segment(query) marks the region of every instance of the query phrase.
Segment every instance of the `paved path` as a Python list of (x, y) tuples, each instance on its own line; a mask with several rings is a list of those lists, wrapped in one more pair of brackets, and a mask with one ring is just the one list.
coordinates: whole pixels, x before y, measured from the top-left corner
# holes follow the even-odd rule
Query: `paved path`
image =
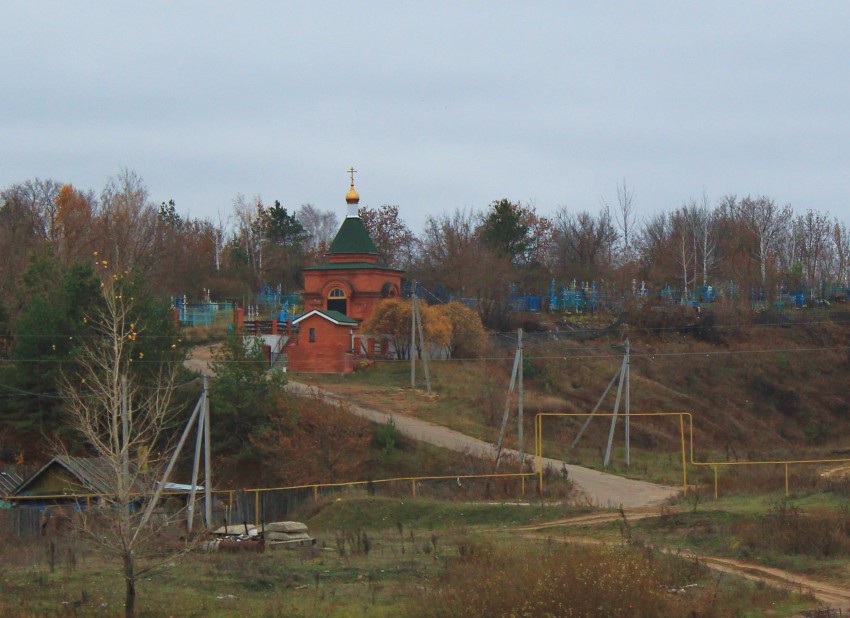
[[(326, 400), (343, 403), (355, 414), (377, 423), (385, 423), (392, 417), (399, 432), (410, 438), (452, 450), (466, 453), (486, 459), (495, 459), (495, 445), (430, 422), (398, 414), (391, 414), (352, 403), (345, 397), (328, 390), (295, 382), (289, 381), (286, 388), (294, 394), (320, 396)], [(587, 497), (591, 504), (602, 507), (622, 506), (632, 508), (659, 505), (678, 494), (679, 489), (637, 480), (633, 480), (578, 466), (565, 463), (559, 460), (544, 458), (544, 465), (558, 472), (566, 466), (570, 478)], [(510, 449), (504, 449), (503, 455), (516, 458), (520, 455)]]

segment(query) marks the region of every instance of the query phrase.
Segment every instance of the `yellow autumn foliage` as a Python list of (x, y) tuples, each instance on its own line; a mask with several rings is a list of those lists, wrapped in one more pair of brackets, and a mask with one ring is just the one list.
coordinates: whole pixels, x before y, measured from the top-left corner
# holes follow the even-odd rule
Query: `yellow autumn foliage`
[[(363, 333), (374, 335), (383, 335), (389, 337), (393, 344), (398, 359), (409, 358), (411, 319), (411, 301), (397, 298), (391, 298), (382, 301), (376, 306), (371, 315), (363, 324), (361, 329)], [(427, 305), (420, 299), (419, 304), (426, 343), (439, 348), (445, 348), (450, 344), (452, 335), (452, 324), (443, 312), (434, 307)]]

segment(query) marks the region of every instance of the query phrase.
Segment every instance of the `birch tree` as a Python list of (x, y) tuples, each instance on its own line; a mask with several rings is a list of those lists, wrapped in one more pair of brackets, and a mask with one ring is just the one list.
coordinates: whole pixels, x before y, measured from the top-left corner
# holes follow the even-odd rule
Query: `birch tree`
[(737, 208), (741, 219), (754, 235), (756, 243), (756, 256), (758, 260), (762, 285), (767, 285), (767, 269), (770, 253), (775, 247), (782, 234), (787, 230), (793, 215), (790, 205), (778, 206), (773, 200), (763, 196), (755, 198), (749, 196), (738, 202)]
[[(137, 343), (145, 336), (133, 298), (122, 292), (122, 279), (116, 276), (102, 284), (103, 300), (102, 309), (89, 319), (94, 332), (79, 351), (76, 369), (64, 377), (68, 423), (85, 441), (108, 475), (111, 492), (98, 497), (96, 507), (80, 511), (80, 529), (84, 537), (98, 545), (110, 556), (120, 561), (125, 585), (125, 617), (135, 617), (136, 587), (138, 581), (174, 557), (174, 551), (165, 557), (151, 554), (152, 544), (166, 522), (149, 518), (156, 502), (144, 498), (153, 495), (173, 449), (168, 446), (169, 431), (173, 428), (174, 412), (171, 401), (174, 384), (174, 367), (165, 365), (155, 374), (155, 379), (145, 385), (132, 365), (145, 361)], [(133, 508), (141, 502), (143, 508)]]

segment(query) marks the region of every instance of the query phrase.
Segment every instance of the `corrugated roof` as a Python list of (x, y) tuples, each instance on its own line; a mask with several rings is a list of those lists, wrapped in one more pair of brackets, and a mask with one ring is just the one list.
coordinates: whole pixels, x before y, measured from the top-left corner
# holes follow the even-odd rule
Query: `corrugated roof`
[[(67, 470), (80, 484), (84, 489), (81, 493), (91, 492), (97, 494), (111, 494), (115, 492), (116, 476), (117, 472), (108, 458), (96, 457), (91, 458), (62, 455), (57, 455), (24, 481), (19, 482), (14, 491), (15, 495), (36, 495), (26, 493), (26, 488), (53, 466), (58, 465)], [(168, 482), (165, 486), (166, 491), (187, 491), (191, 489), (191, 485)], [(134, 476), (134, 485), (132, 492), (140, 494), (150, 490), (140, 478)], [(130, 461), (130, 473), (133, 475), (138, 471), (134, 464)], [(196, 490), (203, 490), (203, 486), (197, 485)], [(10, 490), (9, 495), (14, 494)]]
[(114, 493), (116, 478), (114, 469), (107, 458), (88, 458), (63, 455), (57, 455), (48, 462), (17, 487), (16, 494), (25, 494), (26, 488), (30, 485), (51, 467), (55, 465), (63, 467), (87, 490), (93, 493), (103, 494)]
[(2, 470), (0, 473), (0, 495), (6, 495), (10, 494), (23, 482), (23, 478), (14, 471), (12, 470)]
[(115, 471), (111, 463), (105, 458), (85, 458), (60, 455), (55, 457), (55, 461), (66, 468), (80, 480), (82, 484), (96, 493), (108, 493), (114, 491), (115, 485)]
[(372, 254), (377, 255), (378, 251), (363, 223), (359, 217), (347, 217), (343, 222), (336, 236), (332, 242), (327, 254)]

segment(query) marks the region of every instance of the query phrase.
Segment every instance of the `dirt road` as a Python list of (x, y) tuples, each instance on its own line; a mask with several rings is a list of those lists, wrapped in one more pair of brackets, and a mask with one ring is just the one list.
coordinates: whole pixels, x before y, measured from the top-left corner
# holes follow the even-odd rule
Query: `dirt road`
[[(773, 586), (801, 593), (809, 593), (822, 605), (833, 609), (850, 610), (850, 591), (842, 586), (814, 580), (805, 576), (775, 568), (743, 562), (737, 559), (699, 555), (688, 551), (676, 551), (677, 555), (696, 559), (715, 571), (732, 574), (756, 581), (763, 581)], [(564, 528), (575, 526), (597, 525), (614, 521), (620, 518), (619, 514), (610, 512), (587, 514), (545, 523), (522, 526), (500, 531), (520, 534), (524, 538), (543, 538), (538, 532), (547, 532), (555, 527)], [(545, 537), (560, 542), (583, 544), (605, 544), (598, 539), (580, 536), (559, 535)], [(654, 515), (650, 510), (627, 511), (626, 515), (631, 522)], [(674, 549), (655, 547), (660, 551), (674, 553)]]
[[(386, 423), (391, 416), (399, 432), (410, 438), (459, 452), (467, 452), (476, 456), (493, 459), (495, 455), (495, 445), (436, 424), (399, 414), (390, 414), (374, 409), (351, 403), (348, 399), (325, 389), (290, 381), (286, 388), (294, 394), (320, 396), (327, 400), (344, 403), (355, 414), (377, 423)], [(559, 473), (566, 468), (569, 477), (586, 496), (591, 504), (603, 507), (623, 505), (627, 509), (661, 504), (677, 494), (679, 489), (636, 480), (632, 480), (569, 464), (554, 459), (544, 458), (543, 465), (551, 468)], [(517, 452), (507, 448), (505, 456), (519, 457)]]

